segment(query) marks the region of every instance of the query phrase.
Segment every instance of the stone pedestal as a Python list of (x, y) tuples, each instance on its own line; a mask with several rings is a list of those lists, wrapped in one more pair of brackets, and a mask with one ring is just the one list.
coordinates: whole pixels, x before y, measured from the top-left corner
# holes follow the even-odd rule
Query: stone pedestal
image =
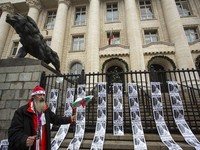
[(40, 80), (42, 72), (45, 71), (46, 74), (55, 74), (56, 72), (55, 70), (40, 60), (33, 59), (27, 58), (21, 58), (17, 59), (4, 59), (0, 60), (0, 115), (0, 142), (2, 139), (6, 139), (8, 138), (7, 131), (10, 126), (11, 120), (14, 114), (15, 110), (25, 104), (27, 104), (31, 97), (32, 90), (33, 90), (35, 86), (40, 84)]

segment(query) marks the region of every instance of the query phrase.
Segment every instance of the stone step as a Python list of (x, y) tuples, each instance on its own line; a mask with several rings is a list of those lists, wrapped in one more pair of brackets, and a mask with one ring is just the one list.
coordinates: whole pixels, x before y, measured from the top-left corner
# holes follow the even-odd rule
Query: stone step
[[(125, 135), (123, 136), (115, 136), (111, 133), (106, 133), (104, 144), (104, 149), (107, 150), (113, 149), (120, 150), (127, 149), (125, 150), (134, 149), (133, 139), (133, 135), (130, 133), (125, 133)], [(145, 137), (147, 144), (147, 146), (148, 150), (167, 150), (168, 148), (162, 143), (158, 134), (145, 133)], [(172, 134), (173, 139), (184, 149), (182, 150), (194, 150), (196, 149), (192, 147), (186, 143), (183, 137), (179, 134)], [(82, 142), (80, 150), (85, 149), (90, 149), (91, 145), (94, 135), (94, 133), (85, 133), (84, 136), (84, 138)], [(62, 150), (66, 149), (74, 136), (74, 133), (68, 133), (60, 147), (59, 150)], [(52, 140), (55, 135), (56, 133), (56, 131), (52, 131)], [(200, 139), (200, 134), (195, 134), (195, 135), (199, 141)]]
[[(124, 136), (114, 136), (113, 133), (106, 133), (105, 138), (105, 140), (123, 141), (133, 141), (133, 134), (131, 133), (125, 133)], [(146, 141), (161, 141), (159, 135), (155, 133), (144, 133)], [(183, 142), (185, 141), (182, 135), (178, 133), (174, 134), (176, 133), (171, 133), (172, 136), (175, 141), (179, 142)], [(88, 132), (87, 131), (84, 135), (84, 139), (87, 140), (92, 140), (94, 136), (94, 133)], [(66, 139), (72, 139), (74, 137), (74, 133), (70, 132), (69, 131), (65, 138)], [(51, 131), (51, 138), (55, 137), (55, 134), (56, 136), (57, 131)], [(195, 134), (196, 138), (200, 140), (200, 134)]]

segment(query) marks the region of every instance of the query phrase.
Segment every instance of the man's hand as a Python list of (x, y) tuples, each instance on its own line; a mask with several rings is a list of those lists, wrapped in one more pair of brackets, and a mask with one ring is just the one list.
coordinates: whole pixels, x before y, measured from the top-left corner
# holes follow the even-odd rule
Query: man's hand
[(71, 119), (73, 122), (76, 121), (76, 115), (73, 115), (71, 118)]
[(28, 147), (32, 146), (36, 138), (36, 135), (32, 136), (29, 136), (26, 141), (26, 146)]

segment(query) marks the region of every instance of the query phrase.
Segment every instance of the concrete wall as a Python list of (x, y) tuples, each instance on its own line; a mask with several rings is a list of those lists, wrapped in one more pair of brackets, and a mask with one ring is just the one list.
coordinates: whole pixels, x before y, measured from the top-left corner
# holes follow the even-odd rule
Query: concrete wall
[(15, 110), (25, 104), (27, 104), (31, 96), (30, 96), (35, 86), (40, 84), (40, 82), (41, 74), (44, 70), (46, 74), (54, 74), (54, 70), (50, 67), (42, 62), (43, 61), (27, 58), (23, 58), (19, 59), (4, 59), (0, 60), (0, 140), (7, 138), (7, 130), (10, 126), (11, 120), (14, 114)]

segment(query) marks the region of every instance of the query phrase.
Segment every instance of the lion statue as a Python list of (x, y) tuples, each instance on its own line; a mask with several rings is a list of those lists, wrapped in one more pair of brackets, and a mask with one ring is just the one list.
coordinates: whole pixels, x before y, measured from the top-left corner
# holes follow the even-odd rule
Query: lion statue
[(56, 70), (60, 72), (60, 63), (59, 58), (56, 52), (54, 51), (48, 46), (47, 45), (43, 38), (43, 37), (38, 28), (35, 22), (31, 17), (24, 15), (17, 14), (15, 15), (8, 14), (6, 18), (6, 22), (10, 24), (15, 30), (19, 35), (21, 44), (23, 45), (19, 50), (15, 58), (24, 58), (27, 54), (28, 53), (37, 58), (40, 60), (41, 60), (48, 64), (51, 63), (53, 64), (56, 69)]

